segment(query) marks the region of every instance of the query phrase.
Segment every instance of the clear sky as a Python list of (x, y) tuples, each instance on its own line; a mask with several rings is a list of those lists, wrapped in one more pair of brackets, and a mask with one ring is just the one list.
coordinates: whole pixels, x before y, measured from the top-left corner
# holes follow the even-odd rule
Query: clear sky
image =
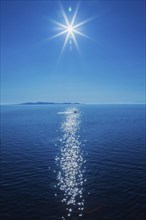
[[(69, 41), (60, 57), (60, 53), (65, 40), (66, 34), (54, 39), (48, 39), (52, 36), (58, 33), (57, 26), (52, 19), (65, 24), (58, 1), (6, 1), (1, 1), (1, 100), (2, 103), (16, 103), (32, 101), (76, 102), (105, 104), (106, 103), (144, 103), (145, 97), (145, 1), (138, 0), (108, 1), (81, 1), (75, 23), (78, 23), (89, 18), (94, 17), (94, 19), (80, 27), (81, 32), (89, 36), (92, 40), (83, 37), (75, 34), (76, 40), (79, 46), (79, 52), (73, 42), (71, 51)], [(69, 20), (73, 15), (77, 6), (77, 1), (71, 1), (60, 1), (67, 16)], [(69, 7), (73, 8), (70, 12)]]

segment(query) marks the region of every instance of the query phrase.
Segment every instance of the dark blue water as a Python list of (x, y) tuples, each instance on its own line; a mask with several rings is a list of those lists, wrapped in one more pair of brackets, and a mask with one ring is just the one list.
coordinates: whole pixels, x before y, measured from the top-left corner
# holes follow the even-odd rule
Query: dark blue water
[(1, 219), (47, 220), (59, 220), (67, 219), (74, 220), (78, 219), (93, 220), (141, 220), (145, 219), (146, 215), (145, 211), (146, 207), (146, 190), (145, 185), (146, 181), (145, 128), (145, 105), (79, 105), (75, 106), (59, 105), (20, 106), (2, 106), (1, 111), (1, 207)]

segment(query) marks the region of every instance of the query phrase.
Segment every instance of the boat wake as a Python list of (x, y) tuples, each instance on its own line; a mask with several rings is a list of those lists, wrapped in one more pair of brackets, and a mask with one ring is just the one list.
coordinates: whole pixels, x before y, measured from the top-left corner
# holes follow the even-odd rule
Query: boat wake
[(61, 112), (56, 113), (58, 114), (64, 114), (62, 115), (73, 114), (78, 113), (78, 109), (76, 108), (72, 108), (70, 109), (66, 110), (68, 111)]

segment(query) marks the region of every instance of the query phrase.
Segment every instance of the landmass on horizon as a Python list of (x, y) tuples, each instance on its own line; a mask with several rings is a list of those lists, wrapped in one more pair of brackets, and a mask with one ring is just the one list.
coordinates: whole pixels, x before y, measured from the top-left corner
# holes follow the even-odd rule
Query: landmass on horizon
[(20, 103), (20, 105), (40, 105), (44, 104), (42, 105), (47, 104), (82, 104), (80, 103), (65, 102), (61, 103), (53, 102), (26, 102), (24, 103)]

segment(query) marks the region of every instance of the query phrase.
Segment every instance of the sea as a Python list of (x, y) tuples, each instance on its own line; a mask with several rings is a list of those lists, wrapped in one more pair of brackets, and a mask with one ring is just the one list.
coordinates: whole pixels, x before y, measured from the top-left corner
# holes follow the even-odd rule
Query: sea
[(145, 105), (118, 105), (54, 104), (42, 105), (1, 105), (1, 162), (1, 203), (0, 220), (7, 220), (95, 220), (144, 220), (146, 216), (146, 148)]

